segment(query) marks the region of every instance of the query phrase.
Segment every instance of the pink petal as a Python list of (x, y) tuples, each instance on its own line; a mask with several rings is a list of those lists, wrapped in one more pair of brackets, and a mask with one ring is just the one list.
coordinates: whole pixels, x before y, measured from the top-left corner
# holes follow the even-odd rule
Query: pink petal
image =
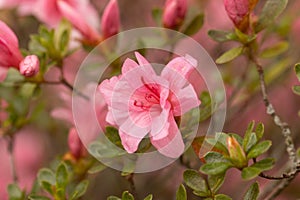
[(107, 79), (102, 82), (98, 87), (98, 89), (102, 95), (103, 95), (106, 102), (110, 107), (111, 105), (112, 98), (114, 90), (114, 89), (119, 80), (119, 77), (115, 76), (110, 79)]
[[(178, 90), (176, 89), (181, 88), (185, 85), (190, 74), (193, 71), (197, 64), (197, 61), (191, 57), (189, 56), (185, 56), (187, 57), (178, 57), (170, 61), (163, 70), (161, 74), (161, 76), (168, 80), (169, 81), (171, 86), (171, 90)], [(175, 92), (177, 91), (172, 91)]]
[(167, 103), (167, 106), (156, 116), (154, 116), (155, 112), (151, 112), (152, 121), (151, 126), (151, 137), (155, 140), (159, 140), (165, 137), (167, 137), (168, 133), (168, 131), (163, 131), (163, 129), (168, 129), (168, 121), (171, 107), (170, 103)]
[(5, 80), (7, 73), (7, 68), (1, 67), (0, 65), (0, 83)]
[[(125, 150), (129, 153), (134, 153), (138, 148), (138, 146), (140, 142), (143, 138), (143, 137), (133, 137), (133, 136), (126, 133), (120, 130), (119, 129), (119, 133), (121, 140), (122, 144)], [(144, 137), (145, 135), (146, 135), (145, 133)]]
[(175, 94), (176, 96), (176, 100), (172, 99), (174, 101), (172, 101), (174, 116), (180, 116), (187, 112), (193, 108), (198, 107), (200, 104), (201, 103), (192, 85), (190, 84), (184, 88), (179, 90), (180, 91)]
[(172, 114), (169, 114), (169, 118), (163, 130), (158, 134), (166, 135), (168, 135), (167, 136), (159, 140), (155, 140), (152, 136), (151, 138), (151, 142), (157, 149), (160, 153), (168, 157), (174, 158), (178, 158), (184, 151), (184, 145), (182, 137)]
[(120, 17), (118, 5), (117, 0), (111, 0), (106, 7), (104, 11), (102, 16), (101, 25), (103, 36), (105, 38), (111, 37), (119, 32), (120, 24)]
[(137, 67), (139, 67), (139, 66), (136, 62), (131, 59), (127, 58), (122, 66), (122, 73), (123, 75), (129, 71)]
[(62, 15), (70, 21), (74, 27), (80, 31), (84, 36), (85, 38), (90, 40), (93, 41), (98, 41), (100, 37), (96, 30), (95, 30), (89, 25), (87, 23), (82, 17), (81, 14), (70, 5), (66, 2), (62, 0), (58, 0), (57, 4), (60, 11)]
[(54, 118), (62, 120), (71, 124), (73, 124), (74, 123), (73, 118), (73, 116), (71, 110), (70, 110), (66, 108), (57, 108), (53, 110), (50, 115)]
[(17, 47), (19, 46), (18, 41), (18, 40), (15, 34), (4, 22), (0, 20), (0, 38), (4, 38), (9, 46), (10, 45)]

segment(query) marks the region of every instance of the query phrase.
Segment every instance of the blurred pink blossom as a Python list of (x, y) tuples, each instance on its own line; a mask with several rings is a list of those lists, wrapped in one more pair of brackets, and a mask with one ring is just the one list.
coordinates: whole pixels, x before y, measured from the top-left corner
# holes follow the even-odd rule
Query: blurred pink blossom
[(163, 16), (163, 25), (167, 28), (175, 29), (182, 24), (183, 21), (185, 17), (187, 10), (187, 0), (167, 0), (165, 4), (165, 6)]
[[(45, 158), (43, 154), (45, 149), (43, 139), (40, 134), (35, 133), (32, 129), (25, 128), (16, 134), (15, 140), (14, 151), (14, 155), (16, 170), (18, 177), (18, 183), (21, 188), (26, 189), (28, 193), (32, 187), (34, 181), (36, 177), (36, 173), (41, 166)], [(13, 182), (9, 155), (7, 151), (7, 141), (0, 137), (0, 163), (1, 161), (0, 170), (0, 200), (7, 200), (8, 198), (7, 191), (6, 191), (8, 184), (14, 183)]]
[(84, 155), (85, 153), (85, 148), (80, 139), (78, 135), (77, 131), (75, 127), (72, 127), (69, 132), (68, 139), (68, 146), (71, 154), (77, 159)]
[(200, 102), (196, 94), (192, 85), (187, 82), (188, 77), (197, 64), (196, 60), (189, 56), (183, 57), (178, 57), (170, 61), (162, 71), (161, 76), (157, 76), (152, 67), (146, 59), (136, 52), (135, 54), (139, 64), (130, 59), (126, 59), (122, 67), (122, 74), (103, 81), (99, 87), (100, 92), (103, 94), (109, 110), (105, 120), (110, 124), (119, 126), (119, 134), (121, 138), (123, 146), (128, 153), (132, 153), (136, 151), (141, 140), (150, 132), (151, 143), (157, 148), (159, 152), (166, 156), (176, 158), (184, 151), (184, 144), (179, 130), (174, 117), (180, 116), (193, 108), (199, 106)]
[(35, 55), (28, 55), (30, 56), (26, 56), (21, 62), (19, 66), (20, 73), (25, 76), (27, 77), (31, 77), (35, 75), (39, 72), (39, 60), (37, 56)]
[(118, 33), (120, 28), (120, 18), (119, 9), (118, 5), (117, 0), (110, 0), (103, 13), (101, 21), (102, 34), (104, 39), (112, 36)]
[(19, 64), (23, 58), (19, 49), (19, 45), (18, 40), (16, 36), (12, 30), (3, 22), (0, 19), (0, 52), (1, 50), (0, 57), (0, 67), (4, 67), (8, 68), (9, 67), (13, 67), (18, 68)]

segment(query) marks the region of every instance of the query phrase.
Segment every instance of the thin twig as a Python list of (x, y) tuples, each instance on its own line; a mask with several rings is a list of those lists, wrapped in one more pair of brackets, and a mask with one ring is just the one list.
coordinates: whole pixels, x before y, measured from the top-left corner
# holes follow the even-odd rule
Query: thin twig
[(272, 117), (275, 124), (277, 126), (281, 129), (282, 134), (285, 138), (286, 150), (289, 156), (289, 159), (292, 163), (288, 173), (292, 175), (288, 178), (283, 179), (276, 187), (273, 191), (266, 199), (274, 199), (283, 189), (289, 185), (289, 184), (295, 177), (299, 171), (297, 169), (298, 164), (298, 160), (296, 154), (296, 152), (292, 136), (291, 135), (291, 131), (287, 123), (282, 121), (280, 117), (277, 114), (273, 106), (270, 102), (267, 93), (263, 67), (261, 66), (254, 56), (250, 54), (249, 59), (256, 65), (257, 71), (259, 75), (260, 86), (267, 114), (271, 116)]
[(132, 173), (127, 176), (126, 177), (126, 178), (130, 185), (130, 190), (134, 197), (138, 199), (137, 196), (138, 195), (136, 189), (134, 179), (134, 173)]
[(87, 100), (89, 100), (89, 97), (84, 94), (83, 93), (79, 91), (75, 88), (63, 78), (61, 79), (61, 83), (72, 91), (79, 95), (80, 96)]
[(9, 154), (10, 163), (12, 176), (13, 178), (13, 182), (16, 183), (18, 182), (18, 177), (17, 175), (15, 162), (14, 155), (14, 136), (10, 135), (8, 138), (8, 145), (7, 149)]

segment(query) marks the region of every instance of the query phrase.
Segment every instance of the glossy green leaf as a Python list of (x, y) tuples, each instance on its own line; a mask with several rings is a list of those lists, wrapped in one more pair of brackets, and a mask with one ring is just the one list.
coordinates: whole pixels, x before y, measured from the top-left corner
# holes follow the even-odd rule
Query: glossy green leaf
[(264, 125), (262, 123), (258, 123), (255, 130), (256, 135), (257, 139), (258, 140), (259, 140), (263, 137), (264, 131)]
[(214, 200), (232, 200), (232, 198), (224, 194), (217, 194), (216, 196), (215, 194)]
[(100, 172), (106, 169), (107, 167), (107, 166), (99, 162), (97, 164), (91, 167), (88, 171), (89, 174), (95, 174)]
[(134, 200), (134, 198), (132, 194), (131, 195), (128, 191), (124, 191), (126, 192), (123, 192), (122, 196), (122, 200)]
[(218, 162), (214, 163), (208, 163), (201, 166), (200, 171), (203, 173), (210, 175), (215, 175), (224, 174), (228, 168), (232, 167), (232, 164), (228, 162)]
[(55, 185), (56, 181), (55, 175), (50, 169), (44, 168), (40, 170), (39, 169), (38, 176), (37, 174), (39, 184), (42, 185), (41, 183), (43, 182), (43, 181), (48, 183), (52, 185)]
[(40, 184), (42, 188), (50, 194), (54, 194), (53, 188), (53, 184), (52, 186), (49, 182), (43, 181), (42, 180)]
[(115, 196), (110, 196), (106, 199), (109, 200), (122, 200), (122, 199)]
[(300, 85), (295, 85), (297, 86), (293, 86), (293, 92), (298, 95), (300, 95)]
[(153, 195), (151, 194), (148, 195), (148, 196), (143, 199), (146, 200), (152, 200), (153, 199)]
[(222, 174), (218, 175), (209, 175), (208, 178), (208, 183), (210, 190), (214, 193), (216, 193), (222, 185), (224, 182), (225, 174)]
[(176, 193), (176, 200), (187, 200), (187, 195), (186, 190), (183, 184), (181, 184), (178, 189)]
[(206, 181), (202, 178), (200, 174), (195, 170), (186, 170), (183, 175), (184, 180), (187, 186), (191, 188), (193, 190), (199, 193), (200, 194), (204, 194), (201, 196), (207, 196), (209, 193)]
[(197, 15), (196, 15), (187, 27), (183, 32), (185, 34), (189, 36), (196, 34), (201, 28), (203, 26), (204, 20), (204, 15), (205, 14), (201, 13)]
[(258, 198), (259, 192), (259, 186), (257, 182), (256, 182), (252, 184), (249, 188), (244, 196), (243, 200), (256, 200)]
[(228, 41), (235, 40), (237, 39), (236, 35), (234, 33), (220, 30), (210, 30), (209, 29), (208, 34), (214, 41), (220, 42), (224, 42)]
[(260, 54), (260, 57), (263, 58), (270, 58), (275, 57), (283, 53), (288, 50), (289, 46), (288, 42), (282, 41), (284, 42), (280, 42), (274, 45), (263, 50), (262, 51)]
[(257, 32), (258, 32), (269, 26), (274, 23), (275, 19), (282, 13), (286, 6), (288, 2), (288, 0), (267, 0), (264, 6), (260, 15), (257, 23), (254, 28), (256, 33)]
[(242, 174), (241, 174), (243, 179), (248, 180), (252, 179), (258, 176), (261, 172), (272, 169), (272, 168), (274, 165), (274, 159), (270, 158), (266, 158), (266, 159), (261, 160), (248, 167), (247, 167), (242, 170)]
[(68, 182), (68, 173), (66, 165), (64, 163), (60, 163), (57, 169), (56, 174), (56, 184), (57, 188), (65, 188)]
[(121, 148), (122, 148), (121, 138), (120, 138), (119, 134), (118, 129), (115, 129), (117, 128), (111, 126), (107, 126), (106, 128), (105, 135), (111, 142)]
[(71, 196), (70, 200), (73, 200), (78, 199), (84, 195), (87, 189), (89, 184), (88, 180), (83, 180), (85, 181), (81, 181), (75, 188)]
[(9, 197), (9, 200), (22, 200), (24, 197), (24, 195), (22, 191), (19, 187), (18, 185), (14, 184), (9, 184), (7, 188), (8, 193)]
[(239, 56), (243, 53), (243, 47), (236, 47), (234, 48), (233, 48), (227, 51), (219, 57), (216, 61), (217, 64), (223, 64), (231, 61)]
[(272, 143), (271, 141), (265, 140), (267, 141), (263, 141), (253, 146), (249, 151), (247, 155), (247, 157), (248, 159), (255, 158), (264, 153), (271, 147)]
[(208, 152), (205, 156), (205, 159), (206, 163), (224, 162), (229, 162), (221, 153), (217, 152), (216, 152), (210, 151), (212, 152)]
[(244, 152), (248, 152), (257, 142), (257, 138), (256, 133), (252, 132), (246, 135), (245, 136), (243, 143), (243, 149), (246, 151)]

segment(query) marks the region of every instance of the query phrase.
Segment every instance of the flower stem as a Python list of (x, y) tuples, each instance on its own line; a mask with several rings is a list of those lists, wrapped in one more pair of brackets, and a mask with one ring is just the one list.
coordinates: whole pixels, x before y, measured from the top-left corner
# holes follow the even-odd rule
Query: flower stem
[(15, 162), (14, 155), (14, 136), (10, 135), (8, 138), (8, 145), (7, 149), (9, 154), (10, 163), (12, 176), (13, 178), (13, 182), (16, 183), (18, 182), (18, 177), (17, 175)]

